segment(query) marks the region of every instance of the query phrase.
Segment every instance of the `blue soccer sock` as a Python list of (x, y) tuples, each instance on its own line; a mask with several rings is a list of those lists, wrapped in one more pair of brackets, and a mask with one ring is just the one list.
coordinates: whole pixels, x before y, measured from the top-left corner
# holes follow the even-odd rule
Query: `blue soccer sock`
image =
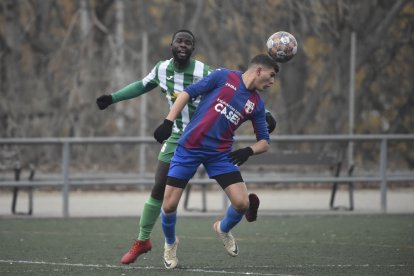
[(226, 233), (230, 231), (233, 227), (239, 223), (243, 217), (244, 213), (244, 212), (241, 213), (237, 211), (230, 205), (227, 210), (225, 217), (221, 220), (220, 225), (221, 231)]
[(174, 243), (176, 238), (175, 233), (175, 228), (177, 216), (177, 212), (166, 214), (162, 208), (161, 213), (161, 217), (162, 227), (164, 234), (165, 238), (165, 242), (168, 244), (172, 244)]

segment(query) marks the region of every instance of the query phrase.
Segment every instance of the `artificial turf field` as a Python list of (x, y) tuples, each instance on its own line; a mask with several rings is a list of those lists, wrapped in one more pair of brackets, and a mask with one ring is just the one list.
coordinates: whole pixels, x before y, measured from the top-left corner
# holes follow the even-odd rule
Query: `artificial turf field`
[(0, 218), (0, 275), (162, 275), (168, 273), (172, 275), (414, 275), (414, 215), (311, 215), (297, 216), (260, 216), (257, 222), (249, 223), (243, 220), (232, 232), (238, 241), (239, 249), (239, 256), (231, 257), (226, 254), (212, 227), (216, 217), (178, 217), (177, 234), (180, 240), (177, 256), (179, 260), (179, 269), (171, 271), (164, 269), (161, 258), (163, 253), (163, 237), (159, 221), (152, 235), (153, 247), (152, 251), (143, 255), (133, 264), (126, 266), (120, 264), (120, 258), (130, 247), (136, 234), (137, 218), (80, 218), (60, 219)]

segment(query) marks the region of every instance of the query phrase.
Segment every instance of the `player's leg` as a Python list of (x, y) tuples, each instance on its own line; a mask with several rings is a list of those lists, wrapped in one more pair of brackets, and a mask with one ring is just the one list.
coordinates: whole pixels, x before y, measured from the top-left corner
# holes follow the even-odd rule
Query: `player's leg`
[(175, 232), (175, 228), (177, 212), (177, 207), (179, 203), (181, 197), (184, 190), (184, 188), (174, 186), (170, 186), (170, 184), (176, 185), (179, 183), (185, 186), (188, 180), (184, 180), (173, 178), (169, 178), (168, 183), (166, 190), (163, 204), (161, 214), (162, 227), (164, 232), (166, 243), (170, 244), (174, 243), (176, 237)]
[(194, 155), (192, 151), (180, 146), (178, 146), (171, 161), (169, 173), (168, 172), (167, 185), (165, 191), (161, 214), (162, 228), (165, 236), (164, 257), (164, 264), (167, 269), (175, 268), (178, 264), (178, 259), (176, 254), (178, 245), (178, 240), (176, 236), (175, 228), (177, 219), (177, 207), (183, 192), (188, 182), (194, 175), (200, 163), (200, 156)]
[(171, 160), (174, 154), (179, 136), (173, 135), (164, 143), (162, 147), (158, 157), (159, 160), (157, 166), (155, 176), (155, 184), (151, 192), (150, 203), (144, 205), (144, 209), (140, 221), (140, 230), (138, 238), (140, 240), (144, 240), (149, 239), (154, 226), (158, 218), (160, 213), (165, 191), (167, 178)]
[(171, 137), (163, 145), (158, 157), (159, 160), (157, 166), (155, 174), (155, 183), (151, 191), (151, 195), (144, 204), (139, 223), (138, 239), (134, 243), (128, 252), (124, 254), (121, 260), (121, 263), (128, 264), (135, 262), (140, 255), (151, 250), (152, 246), (150, 239), (150, 235), (157, 220), (160, 214), (166, 183), (167, 176), (171, 159), (177, 145), (177, 137)]
[[(225, 153), (214, 157), (208, 161), (210, 173), (210, 177), (215, 178), (211, 175), (223, 175), (229, 172), (236, 172), (236, 171), (240, 172), (239, 168), (230, 162), (227, 153)], [(249, 202), (249, 206), (245, 214), (246, 219), (249, 223), (257, 220), (257, 214), (260, 203), (260, 201), (257, 195), (253, 193), (248, 195)], [(237, 181), (231, 178), (228, 179), (233, 183), (235, 183), (239, 181)], [(240, 174), (239, 182), (244, 182)], [(227, 187), (227, 182), (226, 185)], [(224, 186), (223, 189), (224, 191)]]
[(240, 172), (239, 168), (229, 161), (228, 153), (219, 153), (217, 154), (212, 154), (209, 159), (204, 162), (203, 164), (209, 176), (217, 181), (229, 198), (231, 203), (227, 209), (226, 214), (222, 220), (218, 221), (214, 224), (214, 229), (217, 233), (222, 241), (227, 252), (231, 256), (237, 256), (238, 252), (238, 247), (236, 241), (230, 231), (235, 225), (240, 222), (249, 206), (247, 190)]
[(157, 220), (160, 214), (164, 192), (165, 188), (166, 176), (168, 172), (169, 164), (161, 161), (159, 161), (157, 167), (155, 177), (155, 184), (152, 189), (151, 196), (145, 201), (143, 209), (139, 222), (139, 230), (138, 239), (134, 243), (128, 252), (124, 254), (121, 260), (121, 264), (129, 264), (135, 262), (140, 255), (149, 251), (152, 249), (152, 244), (150, 240), (150, 235)]
[(165, 190), (167, 175), (169, 167), (169, 163), (166, 163), (162, 161), (158, 161), (157, 169), (155, 176), (155, 184), (152, 189), (151, 195), (145, 203), (144, 206), (139, 225), (139, 233), (138, 240), (150, 240), (150, 235), (157, 220), (160, 214), (162, 204)]
[(226, 232), (230, 231), (242, 218), (249, 207), (249, 200), (246, 186), (240, 172), (239, 168), (230, 162), (227, 154), (223, 153), (213, 157), (208, 160), (207, 163), (203, 163), (209, 176), (217, 181), (228, 197), (231, 204), (228, 209), (225, 218), (223, 219), (221, 227)]
[(225, 192), (228, 197), (231, 204), (228, 206), (226, 214), (222, 221), (221, 225), (221, 229), (225, 232), (229, 231), (238, 224), (247, 210), (249, 206), (249, 201), (246, 186), (244, 182), (239, 182), (230, 185), (224, 189)]
[(185, 187), (189, 180), (185, 180), (172, 177), (168, 177), (167, 184), (165, 192), (161, 214), (161, 220), (163, 232), (165, 237), (164, 254), (163, 258), (164, 264), (167, 269), (172, 269), (178, 266), (177, 250), (179, 241), (176, 235), (175, 229), (177, 220), (177, 207)]
[(223, 189), (228, 197), (231, 203), (228, 207), (225, 215), (223, 219), (215, 223), (213, 227), (221, 239), (228, 254), (233, 257), (238, 255), (238, 246), (236, 241), (230, 231), (233, 228), (241, 221), (249, 205), (247, 190), (239, 171), (235, 171), (233, 172), (220, 175), (214, 177)]

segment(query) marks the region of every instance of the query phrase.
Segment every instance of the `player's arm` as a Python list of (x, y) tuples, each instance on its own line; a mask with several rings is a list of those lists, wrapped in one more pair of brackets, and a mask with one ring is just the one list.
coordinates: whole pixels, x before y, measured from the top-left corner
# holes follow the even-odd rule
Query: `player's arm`
[(168, 139), (172, 132), (173, 124), (173, 123), (190, 99), (190, 95), (185, 91), (181, 91), (183, 92), (178, 93), (178, 97), (174, 103), (171, 107), (170, 111), (164, 121), (154, 132), (154, 137), (159, 143), (163, 143), (164, 140)]
[(268, 126), (267, 123), (267, 110), (264, 109), (264, 106), (261, 107), (257, 113), (255, 113), (253, 120), (253, 125), (255, 129), (256, 137), (257, 142), (249, 147), (252, 148), (252, 154), (250, 155), (263, 153), (266, 152), (269, 148), (269, 140), (270, 142), (269, 134), (267, 130)]
[(269, 147), (269, 142), (266, 140), (262, 140), (258, 141), (254, 144), (250, 146), (252, 148), (253, 154), (251, 155), (255, 155), (263, 153), (267, 151), (268, 151)]
[(157, 87), (157, 83), (148, 83), (144, 85), (143, 81), (138, 81), (128, 85), (122, 89), (112, 94), (111, 95), (113, 102), (114, 103), (138, 97), (150, 91), (156, 87)]
[(256, 112), (252, 121), (256, 136), (257, 142), (250, 146), (240, 149), (233, 151), (229, 154), (230, 162), (238, 166), (242, 165), (242, 164), (248, 160), (250, 156), (266, 152), (269, 148), (269, 134), (266, 128), (265, 113), (264, 105), (258, 112)]
[(173, 121), (171, 122), (175, 121), (175, 120), (190, 100), (190, 95), (185, 91), (181, 91), (183, 92), (178, 93), (178, 96), (176, 100), (172, 106), (170, 111), (166, 118), (166, 120)]
[(96, 102), (100, 110), (106, 109), (110, 105), (114, 103), (134, 98), (138, 97), (152, 90), (159, 85), (158, 79), (156, 71), (157, 66), (153, 68), (149, 74), (142, 80), (132, 83), (117, 91), (109, 95), (103, 95), (97, 98)]
[(149, 84), (145, 86), (144, 85), (142, 81), (138, 81), (133, 83), (132, 83), (110, 95), (103, 95), (97, 98), (96, 102), (98, 106), (101, 110), (105, 109), (110, 105), (114, 103), (138, 97), (150, 91), (158, 85), (154, 84)]
[(233, 151), (229, 154), (230, 162), (238, 166), (242, 165), (244, 163), (248, 160), (250, 156), (263, 153), (267, 151), (269, 149), (269, 145), (268, 140), (259, 140), (254, 144), (250, 146), (240, 149)]

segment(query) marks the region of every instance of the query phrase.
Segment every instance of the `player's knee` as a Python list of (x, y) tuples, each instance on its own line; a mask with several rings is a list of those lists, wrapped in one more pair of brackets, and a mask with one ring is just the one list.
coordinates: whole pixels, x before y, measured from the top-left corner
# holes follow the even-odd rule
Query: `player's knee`
[(176, 211), (177, 210), (178, 202), (168, 194), (166, 194), (164, 198), (162, 207), (165, 213), (172, 213)]
[(234, 209), (238, 211), (239, 212), (246, 212), (248, 210), (249, 206), (249, 201), (247, 197), (246, 199), (244, 199), (236, 200), (236, 201), (232, 203)]
[(175, 212), (177, 210), (177, 206), (168, 202), (165, 202), (164, 200), (163, 207), (162, 206), (164, 213), (169, 214)]

